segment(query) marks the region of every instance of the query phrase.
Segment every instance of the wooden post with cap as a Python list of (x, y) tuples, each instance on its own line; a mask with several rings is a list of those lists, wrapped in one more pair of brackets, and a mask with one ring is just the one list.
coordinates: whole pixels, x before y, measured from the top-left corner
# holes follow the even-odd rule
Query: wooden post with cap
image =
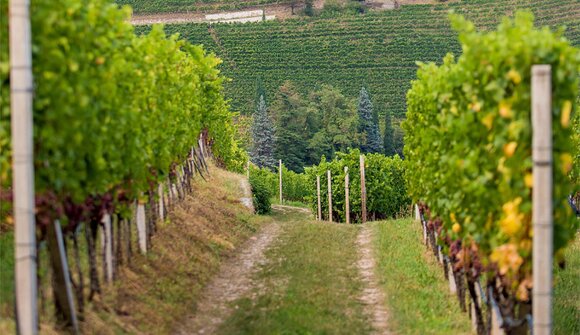
[(318, 208), (317, 215), (317, 219), (320, 221), (322, 221), (322, 217), (321, 200), (321, 194), (320, 181), (320, 177), (321, 176), (317, 175), (317, 210)]
[(348, 167), (345, 166), (344, 170), (345, 172), (345, 209), (346, 223), (350, 225), (350, 213), (349, 194), (349, 180)]
[(362, 219), (362, 223), (365, 223), (367, 220), (367, 214), (366, 201), (367, 199), (365, 179), (365, 160), (364, 155), (360, 155), (360, 169), (361, 197)]
[(30, 11), (30, 0), (9, 0), (9, 34), (10, 90), (12, 166), (13, 205), (14, 223), (14, 257), (15, 261), (14, 284), (16, 319), (17, 329), (20, 334), (38, 334), (37, 293), (37, 279), (35, 211), (35, 195), (33, 153), (33, 86)]
[(552, 261), (553, 246), (552, 169), (552, 148), (551, 69), (550, 65), (533, 65), (532, 70), (532, 137), (533, 181), (532, 197), (533, 205), (532, 217), (533, 231), (533, 296), (532, 300), (533, 324), (533, 335), (547, 335), (552, 333)]
[(328, 188), (328, 220), (329, 222), (333, 222), (332, 211), (332, 188), (331, 171), (329, 170), (327, 170)]

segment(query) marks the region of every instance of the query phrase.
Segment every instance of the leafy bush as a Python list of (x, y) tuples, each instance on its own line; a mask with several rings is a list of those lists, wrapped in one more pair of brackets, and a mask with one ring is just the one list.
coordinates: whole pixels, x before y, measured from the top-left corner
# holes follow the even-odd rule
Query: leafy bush
[[(307, 196), (309, 191), (308, 186), (308, 177), (304, 174), (297, 173), (290, 170), (288, 170), (283, 164), (282, 169), (283, 193), (283, 200), (295, 201), (300, 202), (305, 202)], [(255, 179), (260, 181), (268, 190), (271, 197), (279, 197), (279, 175), (277, 171), (273, 172), (266, 168), (258, 168), (252, 165), (250, 169), (250, 180)]]
[[(323, 217), (328, 217), (328, 187), (327, 170), (331, 170), (332, 190), (333, 218), (342, 221), (346, 221), (345, 206), (345, 175), (344, 168), (348, 167), (350, 186), (349, 194), (351, 217), (355, 222), (361, 220), (360, 162), (360, 151), (356, 149), (343, 153), (338, 153), (335, 159), (327, 162), (324, 157), (318, 166), (306, 168), (306, 173), (308, 177), (309, 195), (307, 199), (313, 211), (317, 212), (317, 200), (316, 177), (320, 175), (321, 185), (321, 201)], [(410, 200), (407, 195), (404, 176), (405, 172), (402, 159), (398, 156), (388, 157), (381, 154), (366, 154), (365, 159), (365, 165), (367, 200), (367, 212), (370, 219), (378, 219), (394, 217), (410, 204)]]
[(283, 193), (283, 200), (287, 200), (301, 202), (305, 202), (308, 194), (308, 177), (303, 173), (298, 173), (288, 170), (283, 164), (282, 169)]
[(271, 202), (270, 198), (272, 197), (271, 184), (269, 181), (271, 172), (270, 172), (265, 169), (253, 169), (250, 173), (249, 181), (252, 189), (253, 197), (253, 202), (255, 210), (257, 214), (267, 214), (271, 212)]
[(580, 222), (573, 217), (566, 199), (573, 189), (568, 176), (572, 168), (572, 148), (570, 119), (578, 92), (578, 75), (580, 67), (580, 53), (563, 37), (561, 32), (553, 33), (547, 28), (535, 29), (532, 14), (519, 11), (513, 20), (506, 19), (493, 32), (477, 32), (473, 24), (458, 16), (452, 16), (453, 26), (459, 31), (463, 54), (455, 61), (452, 55), (445, 56), (441, 67), (432, 63), (422, 64), (407, 96), (408, 110), (405, 125), (405, 155), (407, 159), (407, 179), (410, 193), (416, 201), (422, 201), (429, 206), (431, 226), (439, 230), (447, 245), (453, 245), (450, 251), (456, 267), (468, 269), (471, 276), (478, 277), (482, 272), (491, 283), (497, 277), (507, 292), (523, 301), (528, 300), (532, 273), (532, 190), (531, 67), (535, 64), (549, 64), (552, 68), (552, 81), (554, 216), (554, 251), (558, 260), (565, 246), (573, 239)]

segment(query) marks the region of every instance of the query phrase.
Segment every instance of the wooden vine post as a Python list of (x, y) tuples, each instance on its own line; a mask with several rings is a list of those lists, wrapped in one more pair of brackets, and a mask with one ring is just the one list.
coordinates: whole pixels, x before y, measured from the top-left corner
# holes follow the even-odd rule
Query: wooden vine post
[(345, 166), (344, 170), (345, 172), (345, 209), (346, 223), (350, 225), (350, 212), (349, 193), (349, 180), (348, 167)]
[(143, 203), (137, 202), (137, 210), (136, 219), (137, 223), (136, 225), (137, 229), (138, 241), (139, 248), (142, 254), (147, 254), (147, 241), (146, 222), (145, 207)]
[(60, 285), (54, 289), (55, 298), (58, 302), (59, 312), (64, 317), (64, 321), (68, 323), (67, 326), (71, 326), (74, 334), (80, 334), (73, 296), (70, 274), (63, 236), (60, 222), (56, 219), (53, 223), (53, 229), (48, 229), (49, 233), (48, 234), (49, 243), (51, 248), (56, 248), (56, 252), (50, 251), (51, 262), (53, 262), (53, 285)]
[(104, 235), (102, 239), (103, 246), (104, 256), (105, 277), (107, 282), (111, 283), (113, 280), (113, 248), (112, 225), (110, 213), (106, 213), (103, 217), (101, 222), (104, 228)]
[(282, 162), (283, 161), (279, 160), (279, 199), (281, 205), (283, 201), (282, 181)]
[(552, 194), (552, 127), (551, 96), (551, 67), (547, 65), (533, 65), (532, 70), (532, 127), (533, 131), (532, 146), (533, 170), (533, 187), (532, 191), (533, 211), (532, 217), (533, 231), (533, 320), (533, 335), (547, 335), (552, 333), (552, 285), (553, 221)]
[(162, 221), (164, 221), (165, 217), (164, 194), (163, 183), (159, 183), (158, 188), (158, 211), (159, 219)]
[(362, 223), (365, 223), (367, 220), (367, 213), (366, 202), (367, 198), (365, 180), (365, 160), (364, 155), (360, 155), (360, 168), (361, 190), (361, 197), (362, 219)]
[(317, 215), (317, 219), (320, 221), (322, 221), (322, 217), (321, 200), (321, 194), (320, 181), (320, 177), (321, 176), (317, 175), (317, 210), (318, 208)]
[(20, 334), (38, 334), (36, 254), (34, 176), (33, 153), (33, 120), (32, 115), (33, 89), (31, 45), (31, 34), (29, 10), (29, 0), (9, 0), (9, 35), (11, 126), (13, 189), (18, 191), (13, 194), (14, 221), (15, 271), (14, 279), (16, 318), (17, 327)]
[(328, 188), (328, 220), (329, 222), (333, 222), (332, 213), (332, 188), (331, 171), (329, 170), (327, 170)]

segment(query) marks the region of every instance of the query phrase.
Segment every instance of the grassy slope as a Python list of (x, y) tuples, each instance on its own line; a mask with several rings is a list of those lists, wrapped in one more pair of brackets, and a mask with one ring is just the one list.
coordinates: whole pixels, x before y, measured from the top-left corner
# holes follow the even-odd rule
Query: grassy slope
[(9, 314), (9, 309), (11, 309), (13, 304), (13, 296), (14, 292), (12, 274), (13, 276), (14, 260), (14, 251), (13, 232), (11, 231), (0, 234), (0, 316), (3, 317)]
[(387, 295), (387, 301), (391, 314), (391, 321), (400, 334), (469, 334), (471, 327), (467, 315), (461, 312), (456, 300), (449, 292), (448, 285), (439, 266), (435, 262), (431, 255), (426, 254), (426, 248), (420, 243), (421, 227), (410, 219), (399, 220), (374, 223), (375, 245), (380, 279)]
[(576, 238), (566, 251), (566, 269), (556, 269), (555, 277), (554, 304), (553, 310), (554, 314), (554, 335), (565, 335), (580, 334), (580, 234), (577, 234)]
[[(88, 307), (82, 327), (84, 333), (91, 334), (141, 333), (156, 334), (171, 333), (174, 324), (193, 312), (196, 301), (204, 284), (217, 270), (223, 258), (235, 252), (235, 248), (255, 232), (265, 218), (252, 216), (239, 202), (241, 195), (239, 176), (219, 169), (213, 169), (210, 182), (205, 182), (198, 178), (194, 183), (193, 195), (175, 207), (166, 223), (162, 225), (152, 239), (153, 249), (146, 257), (137, 254), (136, 231), (132, 231), (134, 255), (130, 266), (122, 266), (119, 280), (112, 285), (104, 286), (104, 294)], [(0, 333), (13, 333), (13, 276), (12, 255), (13, 241), (10, 233), (5, 233), (0, 236)], [(44, 333), (52, 333), (51, 300), (48, 296), (46, 311), (40, 317)], [(86, 249), (81, 237), (81, 261), (85, 276), (85, 287), (88, 288)], [(50, 286), (47, 277), (42, 280), (45, 293), (50, 295)], [(40, 259), (44, 269), (47, 265), (45, 254)], [(74, 261), (70, 260), (74, 276)], [(97, 268), (102, 270), (102, 263)]]
[(281, 223), (283, 231), (277, 244), (266, 253), (268, 260), (257, 275), (256, 280), (259, 284), (253, 292), (257, 297), (253, 302), (247, 298), (238, 300), (236, 312), (221, 328), (220, 333), (225, 334), (366, 334), (371, 330), (368, 316), (363, 313), (363, 307), (357, 299), (362, 289), (356, 266), (357, 254), (354, 250), (359, 227), (353, 226), (315, 223), (301, 214), (293, 213), (282, 216), (276, 213), (273, 218)]
[[(401, 334), (427, 334), (468, 333), (470, 328), (466, 315), (460, 312), (456, 299), (450, 295), (440, 267), (426, 250), (420, 241), (421, 231), (419, 224), (409, 219), (375, 223), (376, 244), (380, 272), (388, 298), (393, 322)], [(557, 269), (554, 275), (555, 286), (554, 295), (554, 334), (580, 334), (580, 234), (566, 252), (567, 266), (565, 270)]]
[(113, 332), (111, 325), (116, 323), (117, 329), (126, 332), (143, 332), (151, 334), (162, 334), (171, 333), (177, 323), (181, 322), (184, 317), (194, 312), (196, 302), (204, 285), (218, 269), (222, 258), (235, 252), (235, 247), (255, 232), (263, 218), (253, 216), (238, 202), (241, 196), (239, 176), (214, 168), (210, 182), (197, 181), (192, 196), (175, 208), (169, 216), (170, 223), (161, 227), (152, 240), (153, 250), (147, 257), (138, 257), (130, 267), (125, 268), (118, 283), (105, 294), (104, 307), (116, 311), (117, 315), (105, 314), (101, 311), (87, 328), (88, 333), (105, 331), (109, 333)]
[[(196, 43), (201, 43), (224, 60), (223, 73), (234, 80), (226, 85), (226, 96), (232, 98), (232, 108), (247, 115), (254, 109), (256, 80), (262, 78), (269, 100), (284, 80), (293, 80), (303, 92), (308, 92), (325, 82), (340, 88), (351, 97), (357, 97), (361, 86), (365, 84), (369, 88), (375, 107), (381, 114), (388, 109), (397, 116), (403, 116), (405, 112), (405, 95), (416, 73), (416, 61), (439, 61), (448, 52), (460, 53), (459, 45), (447, 19), (447, 11), (451, 8), (475, 21), (478, 27), (489, 29), (495, 27), (502, 16), (512, 13), (517, 9), (530, 9), (535, 13), (538, 25), (548, 25), (552, 27), (568, 25), (567, 35), (574, 45), (580, 45), (580, 7), (577, 0), (473, 0), (434, 5), (409, 5), (397, 10), (357, 16), (349, 16), (327, 19), (303, 19), (257, 23), (212, 25), (213, 39), (206, 24), (188, 24), (166, 25), (166, 31), (170, 33), (180, 33), (182, 37)], [(138, 32), (147, 31), (148, 27), (137, 27)]]

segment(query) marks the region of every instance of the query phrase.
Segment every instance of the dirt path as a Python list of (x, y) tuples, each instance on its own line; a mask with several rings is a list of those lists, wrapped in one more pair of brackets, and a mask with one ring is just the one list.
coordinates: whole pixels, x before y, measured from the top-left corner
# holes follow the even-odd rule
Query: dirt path
[(273, 206), (272, 204), (272, 208), (277, 210), (283, 213), (289, 212), (290, 211), (294, 211), (303, 213), (307, 214), (311, 214), (311, 212), (309, 209), (300, 207), (284, 205), (277, 204), (274, 204)]
[(209, 14), (224, 14), (245, 11), (261, 10), (264, 9), (267, 15), (275, 15), (277, 19), (284, 19), (292, 16), (290, 5), (268, 5), (266, 6), (250, 7), (238, 10), (217, 11), (205, 13), (167, 13), (145, 14), (136, 14), (132, 16), (131, 23), (135, 25), (144, 25), (158, 23), (168, 24), (181, 23), (198, 22), (196, 23), (207, 22), (204, 15)]
[[(248, 7), (238, 10), (233, 11), (231, 10), (220, 10), (204, 13), (166, 13), (144, 14), (134, 14), (131, 19), (131, 23), (135, 25), (146, 25), (158, 23), (168, 24), (196, 22), (206, 22), (205, 17), (206, 14), (224, 14), (243, 11), (261, 10), (264, 9), (266, 15), (274, 15), (278, 19), (284, 20), (294, 16), (290, 4), (272, 4), (268, 5)], [(322, 8), (325, 0), (314, 0), (314, 7), (318, 9)], [(294, 10), (296, 14), (301, 10), (298, 6)]]
[(218, 274), (209, 282), (198, 304), (195, 315), (184, 323), (183, 327), (176, 332), (176, 334), (215, 334), (222, 322), (231, 314), (233, 307), (231, 303), (247, 294), (254, 285), (251, 278), (261, 264), (265, 262), (264, 252), (279, 235), (280, 229), (278, 224), (273, 223), (266, 226), (255, 236), (251, 238), (240, 249), (235, 256), (226, 261), (221, 267)]
[(372, 234), (371, 227), (365, 224), (362, 227), (357, 239), (357, 244), (359, 248), (360, 258), (357, 265), (365, 287), (360, 299), (365, 306), (367, 312), (372, 318), (372, 324), (376, 334), (391, 334), (388, 325), (388, 313), (385, 306), (385, 298), (375, 274), (376, 262), (373, 254), (372, 241)]
[(251, 189), (249, 182), (246, 178), (241, 178), (240, 181), (240, 186), (242, 190), (243, 195), (244, 195), (240, 200), (241, 203), (252, 211), (252, 214), (255, 210), (253, 204), (252, 194)]

